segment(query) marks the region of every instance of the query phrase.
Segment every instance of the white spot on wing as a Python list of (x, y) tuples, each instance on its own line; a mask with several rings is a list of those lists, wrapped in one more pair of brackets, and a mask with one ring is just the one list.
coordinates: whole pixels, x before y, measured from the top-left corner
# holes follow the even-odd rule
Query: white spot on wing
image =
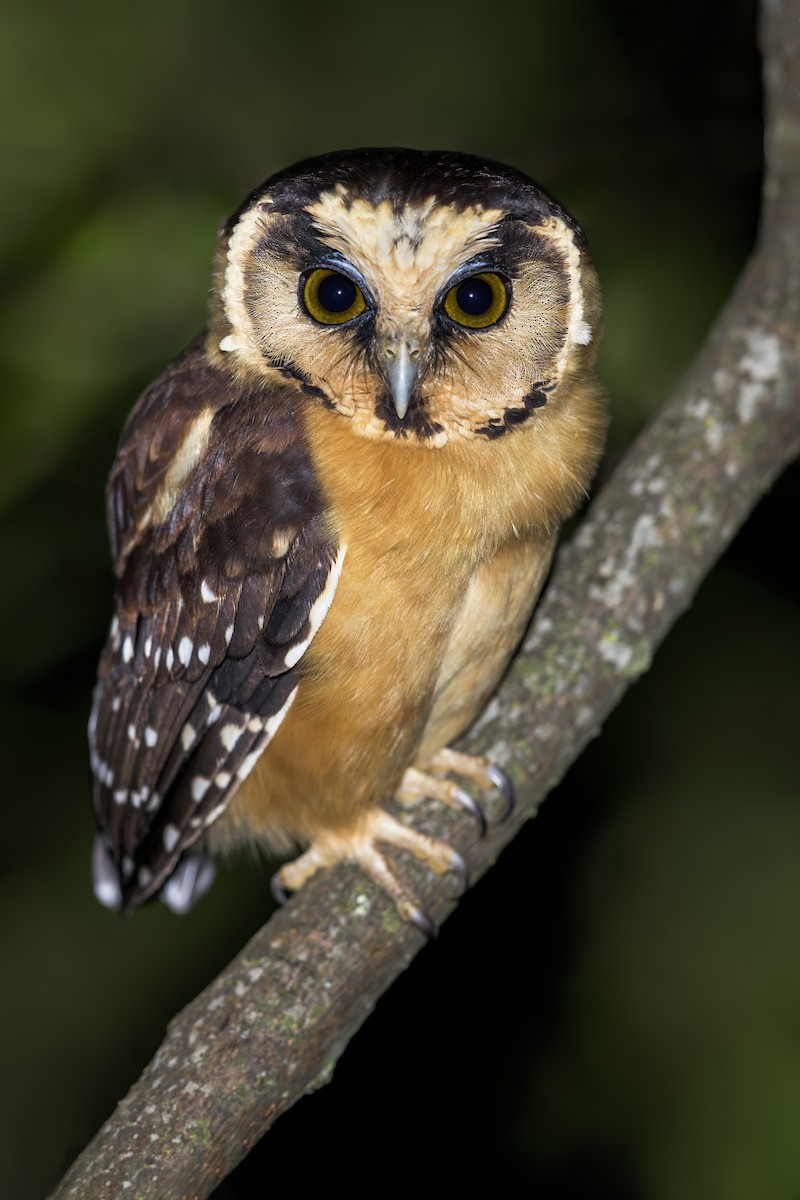
[(122, 899), (120, 887), (113, 878), (107, 877), (95, 879), (93, 886), (94, 895), (99, 902), (105, 907), (114, 910), (118, 908)]
[(219, 734), (220, 739), (228, 752), (232, 752), (244, 731), (243, 727), (229, 723), (222, 728)]
[(171, 672), (174, 662), (174, 653), (172, 647), (168, 647), (165, 661), (166, 661), (167, 670)]
[(264, 732), (258, 740), (258, 744), (241, 762), (236, 771), (236, 778), (240, 780), (246, 779), (275, 734), (292, 705), (298, 689), (294, 688), (285, 701), (282, 708), (271, 715), (269, 720), (264, 721)]
[(213, 603), (219, 599), (218, 595), (216, 594), (205, 579), (201, 582), (201, 598), (206, 603)]
[(112, 788), (114, 781), (114, 775), (109, 765), (99, 758), (96, 752), (90, 753), (90, 763), (93, 774), (102, 785), (108, 788)]
[(192, 748), (196, 739), (196, 731), (193, 725), (188, 721), (184, 726), (180, 734), (181, 746), (186, 753)]
[(289, 649), (284, 657), (284, 663), (289, 668), (295, 665), (308, 647), (327, 614), (336, 592), (347, 550), (347, 544), (342, 544), (332, 565), (323, 589), (310, 609), (308, 619), (310, 630), (308, 636), (301, 642), (296, 644)]
[(119, 908), (122, 897), (118, 874), (110, 853), (101, 837), (97, 835), (93, 843), (91, 859), (91, 868), (94, 893), (98, 901), (106, 907), (112, 909)]
[(261, 747), (247, 755), (237, 769), (237, 776), (240, 780), (244, 780), (250, 774), (262, 752)]
[(264, 730), (266, 739), (264, 745), (272, 738), (287, 714), (295, 698), (298, 689), (295, 687), (280, 710), (269, 718), (265, 723)]
[(210, 657), (210, 644), (205, 643), (199, 647), (197, 652), (197, 656), (200, 662), (204, 665), (208, 664)]
[(191, 788), (191, 793), (192, 799), (196, 802), (200, 802), (210, 787), (210, 780), (202, 776), (198, 776), (192, 781)]
[(270, 742), (292, 705), (298, 689), (294, 688), (289, 694), (282, 708), (272, 715), (264, 724), (264, 733), (259, 739), (258, 744), (239, 765), (236, 775), (238, 779), (246, 779)]
[(101, 695), (101, 689), (99, 686), (95, 690), (88, 726), (88, 731), (91, 742), (95, 743), (97, 725)]
[(178, 656), (181, 663), (184, 667), (188, 667), (194, 649), (192, 640), (187, 636), (183, 636), (180, 641), (178, 648)]
[(122, 649), (122, 656), (125, 663), (127, 663), (131, 661), (134, 655), (134, 651), (132, 639), (130, 635), (126, 635), (123, 642)]
[(162, 837), (165, 850), (170, 853), (175, 849), (180, 839), (180, 831), (174, 824), (167, 824), (164, 828)]
[(156, 730), (149, 726), (146, 726), (144, 732), (144, 738), (146, 746), (150, 748), (156, 745), (158, 738), (158, 734)]

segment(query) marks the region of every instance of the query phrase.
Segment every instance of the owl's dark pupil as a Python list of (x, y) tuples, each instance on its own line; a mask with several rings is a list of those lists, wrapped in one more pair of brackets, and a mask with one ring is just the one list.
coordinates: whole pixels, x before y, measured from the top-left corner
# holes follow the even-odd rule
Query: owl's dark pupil
[(340, 313), (346, 311), (355, 303), (357, 296), (356, 286), (346, 276), (339, 274), (333, 274), (325, 277), (319, 285), (317, 295), (318, 302), (326, 310), (333, 313)]
[(463, 281), (458, 288), (456, 294), (457, 303), (464, 312), (472, 316), (481, 316), (489, 310), (493, 301), (493, 293), (489, 284), (484, 280), (477, 277), (472, 277)]

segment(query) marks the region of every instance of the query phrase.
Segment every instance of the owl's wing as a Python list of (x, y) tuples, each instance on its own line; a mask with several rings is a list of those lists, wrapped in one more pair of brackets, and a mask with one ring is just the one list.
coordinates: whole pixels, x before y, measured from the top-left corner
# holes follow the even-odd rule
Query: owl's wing
[[(279, 384), (247, 392), (231, 377), (209, 365), (198, 342), (168, 368), (141, 397), (128, 422), (107, 489), (108, 519), (118, 585), (115, 615), (100, 662), (89, 730), (95, 809), (99, 830), (93, 853), (94, 892), (108, 907), (133, 907), (164, 886), (184, 854), (222, 812), (275, 733), (293, 701), (298, 686), (298, 664), (333, 600), (344, 555), (326, 530), (323, 505), (303, 440), (295, 393)], [(172, 887), (173, 908), (188, 907), (192, 879)]]

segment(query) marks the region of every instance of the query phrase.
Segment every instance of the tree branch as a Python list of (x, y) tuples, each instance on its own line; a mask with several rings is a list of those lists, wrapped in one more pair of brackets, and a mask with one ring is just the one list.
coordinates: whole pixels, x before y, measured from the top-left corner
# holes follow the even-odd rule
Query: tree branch
[[(767, 107), (767, 170), (759, 244), (692, 370), (669, 404), (633, 446), (559, 560), (523, 652), (466, 744), (507, 767), (521, 799), (513, 819), (475, 847), (471, 825), (431, 808), (425, 828), (458, 844), (476, 877), (480, 876), (572, 763), (632, 682), (647, 669), (655, 650), (760, 496), (800, 448), (800, 91), (800, 22), (796, 0), (765, 0), (762, 31)], [(339, 1055), (381, 995), (424, 943), (419, 933), (401, 923), (387, 899), (353, 869), (339, 868), (316, 877), (257, 933), (223, 973), (174, 1019), (152, 1063), (57, 1187), (53, 1200), (206, 1197), (280, 1115), (304, 1094), (326, 1082)], [(403, 864), (424, 902), (439, 922), (453, 909), (452, 881), (430, 878), (415, 864)]]

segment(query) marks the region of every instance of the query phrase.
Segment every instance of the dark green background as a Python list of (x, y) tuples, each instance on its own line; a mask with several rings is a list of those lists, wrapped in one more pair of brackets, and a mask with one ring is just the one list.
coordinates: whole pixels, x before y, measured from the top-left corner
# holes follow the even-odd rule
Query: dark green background
[[(268, 912), (268, 869), (237, 859), (190, 918), (176, 919), (157, 904), (122, 922), (93, 901), (86, 870), (91, 831), (84, 735), (92, 678), (111, 603), (101, 492), (121, 424), (136, 394), (202, 325), (214, 229), (248, 189), (274, 170), (309, 153), (362, 144), (450, 146), (508, 161), (531, 173), (574, 211), (588, 231), (606, 293), (607, 335), (602, 360), (615, 411), (607, 469), (683, 372), (741, 266), (754, 235), (760, 167), (759, 67), (750, 2), (678, 3), (651, 9), (634, 2), (349, 6), (175, 0), (128, 6), (15, 2), (7, 6), (0, 48), (4, 114), (0, 443), (2, 695), (2, 1066), (0, 1194), (23, 1200), (45, 1193), (155, 1049), (168, 1018), (227, 961)], [(800, 1193), (800, 1034), (797, 600), (789, 565), (796, 558), (797, 478), (788, 475), (767, 498), (634, 691), (553, 799), (384, 1001), (343, 1060), (332, 1085), (294, 1110), (218, 1195), (227, 1199), (332, 1185), (376, 1194), (386, 1182), (413, 1187), (424, 1155), (433, 1155), (422, 1183), (620, 1200), (796, 1200)]]

